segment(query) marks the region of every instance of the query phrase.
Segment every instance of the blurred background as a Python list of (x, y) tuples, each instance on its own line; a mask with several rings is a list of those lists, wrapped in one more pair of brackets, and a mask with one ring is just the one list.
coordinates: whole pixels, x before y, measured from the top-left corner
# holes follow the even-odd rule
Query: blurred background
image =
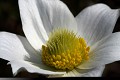
[[(18, 5), (18, 0), (0, 0), (0, 31), (5, 31), (17, 34), (24, 36), (24, 34), (22, 30), (21, 20), (20, 17)], [(75, 16), (82, 10), (86, 7), (97, 3), (104, 3), (111, 7), (112, 9), (116, 9), (120, 8), (120, 0), (60, 0), (63, 1), (68, 6), (70, 10), (73, 14)], [(104, 71), (102, 76), (105, 77), (120, 77), (120, 61), (119, 61), (106, 65), (106, 67)], [(11, 66), (6, 64), (9, 62), (8, 61), (1, 59), (0, 60), (0, 77), (13, 77), (12, 70), (11, 71)], [(21, 72), (17, 75), (14, 77), (45, 77), (41, 75), (28, 73), (27, 71), (22, 71), (24, 72)], [(119, 18), (116, 24), (113, 32), (117, 32), (120, 31), (120, 18)]]

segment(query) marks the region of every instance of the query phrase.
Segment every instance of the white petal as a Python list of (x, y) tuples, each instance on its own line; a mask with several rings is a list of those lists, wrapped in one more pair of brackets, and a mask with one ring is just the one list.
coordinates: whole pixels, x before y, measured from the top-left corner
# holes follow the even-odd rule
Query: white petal
[(98, 77), (102, 76), (103, 71), (105, 67), (106, 66), (103, 66), (99, 67), (91, 69), (87, 69), (81, 70), (83, 69), (77, 69), (77, 68), (69, 72), (62, 76), (63, 77)]
[(33, 47), (37, 50), (38, 50), (42, 47), (40, 46), (45, 43), (48, 38), (49, 33), (55, 28), (60, 27), (67, 27), (72, 29), (75, 30), (77, 26), (76, 22), (73, 16), (65, 4), (58, 0), (19, 0), (19, 5), (20, 11), (23, 27), (24, 32), (27, 38)]
[(73, 70), (63, 75), (51, 75), (48, 77), (101, 77), (104, 70), (105, 66), (100, 66), (102, 67), (99, 67), (91, 69), (80, 69), (76, 68)]
[(68, 8), (63, 2), (55, 0), (36, 0), (36, 4), (38, 8), (41, 18), (42, 21), (45, 29), (48, 34), (49, 36), (49, 34), (54, 28), (61, 27), (66, 27), (71, 29), (72, 30), (76, 31), (77, 29), (77, 25), (76, 21), (74, 17)]
[(1, 58), (5, 59), (9, 61), (14, 60), (19, 60), (17, 59), (22, 60), (26, 57), (24, 56), (28, 56), (28, 54), (24, 48), (24, 47), (18, 36), (14, 34), (5, 32), (0, 32), (0, 58)]
[(35, 3), (35, 0), (19, 0), (19, 6), (21, 18), (23, 26), (23, 30), (26, 36), (30, 43), (35, 49), (39, 51), (40, 48), (41, 50), (41, 46), (45, 41), (45, 39), (46, 41), (48, 37), (44, 28), (41, 20), (40, 17), (37, 7)]
[[(29, 56), (25, 56), (24, 60), (27, 60), (33, 63), (40, 64), (41, 62), (41, 52), (39, 52), (35, 51), (35, 50), (29, 43), (26, 38), (25, 38), (21, 36), (16, 35), (19, 37), (19, 38), (21, 42), (24, 47), (25, 51), (29, 54)], [(17, 53), (16, 52), (16, 54), (17, 54)]]
[(85, 73), (80, 75), (80, 77), (102, 77), (103, 72), (105, 68), (105, 66), (101, 66), (101, 67), (94, 68), (89, 70), (89, 71)]
[(106, 37), (101, 40), (91, 47), (91, 50), (89, 54), (90, 58), (89, 60), (84, 62), (84, 63), (79, 66), (79, 68), (84, 69), (94, 68), (95, 67), (107, 64), (112, 63), (112, 62), (120, 60), (120, 34), (118, 31), (117, 33), (113, 33), (113, 34)]
[(103, 4), (97, 4), (92, 6), (91, 6), (83, 10), (76, 18), (78, 25), (78, 31), (81, 36), (84, 37), (88, 44), (89, 45), (91, 46), (92, 45), (101, 39), (109, 34), (111, 34), (113, 30), (117, 20), (119, 16), (119, 10), (115, 9), (110, 9), (107, 5)]
[(63, 74), (66, 72), (58, 72), (46, 70), (42, 69), (39, 67), (30, 62), (21, 60), (14, 60), (16, 61), (12, 61), (8, 64), (11, 64), (12, 70), (14, 75), (18, 74), (17, 73), (17, 71), (24, 69), (26, 69), (28, 72), (33, 73), (46, 74), (46, 75), (51, 74)]

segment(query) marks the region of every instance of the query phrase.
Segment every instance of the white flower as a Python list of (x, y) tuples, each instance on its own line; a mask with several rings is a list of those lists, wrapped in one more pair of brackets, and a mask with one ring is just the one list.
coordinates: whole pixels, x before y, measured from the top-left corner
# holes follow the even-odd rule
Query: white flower
[[(113, 33), (112, 32), (118, 17), (119, 17), (119, 10), (117, 9), (114, 10), (109, 8), (107, 5), (103, 4), (97, 4), (89, 7), (85, 9), (79, 14), (74, 19), (74, 17), (64, 3), (58, 0), (19, 0), (19, 5), (21, 18), (23, 26), (23, 30), (25, 34), (26, 38), (21, 36), (6, 32), (0, 32), (0, 58), (7, 60), (8, 60), (11, 65), (13, 73), (13, 74), (17, 74), (18, 70), (22, 70), (24, 67), (28, 72), (32, 73), (36, 73), (48, 75), (51, 77), (70, 77), (81, 76), (88, 77), (92, 76), (94, 77), (101, 76), (105, 66), (105, 64), (107, 64), (120, 60), (120, 34), (119, 32)], [(68, 29), (72, 30), (82, 37), (86, 40), (88, 46), (90, 46), (89, 59), (85, 61), (78, 66), (72, 70), (67, 72), (66, 71), (62, 72), (58, 71), (57, 69), (53, 69), (46, 65), (42, 63), (41, 57), (42, 53), (41, 51), (42, 45), (46, 45), (44, 44), (49, 40), (48, 36), (52, 30), (57, 27), (65, 27)]]

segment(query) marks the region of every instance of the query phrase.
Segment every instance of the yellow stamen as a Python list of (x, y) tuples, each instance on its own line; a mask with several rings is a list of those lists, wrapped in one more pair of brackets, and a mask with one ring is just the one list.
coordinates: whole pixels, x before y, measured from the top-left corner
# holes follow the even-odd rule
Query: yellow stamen
[(58, 30), (54, 30), (51, 34), (48, 41), (47, 42), (45, 47), (43, 44), (42, 49), (42, 60), (44, 64), (45, 62), (45, 64), (53, 67), (57, 69), (64, 70), (71, 70), (75, 68), (76, 66), (80, 65), (80, 63), (84, 60), (88, 60), (89, 58), (88, 51), (89, 53), (90, 48), (91, 47), (87, 46), (86, 42), (83, 38), (79, 37), (77, 37), (75, 33), (71, 31), (69, 31), (66, 29), (56, 29)]

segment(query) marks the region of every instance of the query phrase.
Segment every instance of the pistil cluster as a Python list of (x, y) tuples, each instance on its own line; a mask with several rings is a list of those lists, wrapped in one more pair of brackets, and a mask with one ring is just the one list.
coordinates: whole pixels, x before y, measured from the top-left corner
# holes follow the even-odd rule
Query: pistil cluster
[(90, 59), (89, 58), (88, 53), (90, 49), (89, 45), (88, 47), (84, 39), (80, 37), (77, 37), (75, 33), (72, 31), (70, 31), (66, 29), (57, 29), (53, 31), (50, 35), (49, 39), (46, 44), (47, 45), (43, 45), (42, 48), (42, 60), (44, 64), (45, 62), (45, 64), (55, 68), (57, 69), (64, 70), (71, 70), (78, 66), (82, 61)]

